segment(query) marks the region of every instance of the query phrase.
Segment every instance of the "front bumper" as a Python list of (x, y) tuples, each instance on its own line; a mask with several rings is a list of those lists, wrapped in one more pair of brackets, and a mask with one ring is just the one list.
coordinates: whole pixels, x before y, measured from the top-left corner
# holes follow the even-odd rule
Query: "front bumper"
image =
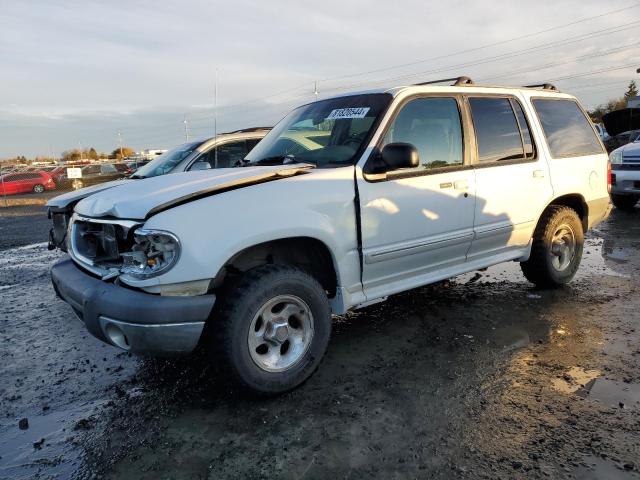
[(131, 352), (155, 354), (178, 354), (191, 352), (197, 345), (203, 330), (205, 322), (211, 312), (216, 299), (215, 295), (207, 295), (184, 297), (171, 297), (155, 295), (133, 290), (100, 280), (83, 271), (67, 258), (56, 263), (51, 270), (52, 283), (58, 296), (72, 307), (76, 314), (92, 335), (105, 342)]
[(628, 170), (620, 170), (616, 169), (612, 171), (612, 174), (616, 180), (612, 183), (611, 194), (640, 194), (640, 169)]

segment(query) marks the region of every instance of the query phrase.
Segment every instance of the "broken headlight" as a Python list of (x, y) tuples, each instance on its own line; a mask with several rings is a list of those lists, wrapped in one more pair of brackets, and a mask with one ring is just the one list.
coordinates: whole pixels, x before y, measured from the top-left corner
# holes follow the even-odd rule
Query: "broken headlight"
[(145, 229), (139, 229), (134, 232), (134, 244), (131, 251), (120, 254), (123, 259), (123, 264), (120, 270), (121, 274), (128, 275), (140, 279), (144, 279), (156, 276), (166, 272), (177, 262), (180, 254), (180, 243), (176, 236), (170, 233), (165, 231)]

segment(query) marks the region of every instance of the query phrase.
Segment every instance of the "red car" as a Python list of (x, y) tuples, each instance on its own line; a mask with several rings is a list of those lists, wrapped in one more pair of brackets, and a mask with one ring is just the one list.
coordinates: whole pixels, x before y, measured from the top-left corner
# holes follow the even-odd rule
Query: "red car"
[(41, 193), (47, 190), (52, 190), (56, 188), (56, 185), (50, 174), (43, 172), (18, 172), (6, 174), (0, 177), (0, 194), (16, 194), (30, 192)]

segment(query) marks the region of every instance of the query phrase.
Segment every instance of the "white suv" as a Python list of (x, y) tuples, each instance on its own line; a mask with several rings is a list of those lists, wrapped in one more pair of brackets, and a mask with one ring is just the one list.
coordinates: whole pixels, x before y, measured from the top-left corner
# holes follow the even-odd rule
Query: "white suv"
[(164, 354), (189, 352), (201, 343), (241, 386), (260, 393), (278, 393), (299, 385), (317, 368), (328, 344), (332, 316), (385, 300), (390, 295), (505, 261), (520, 261), (525, 277), (541, 287), (555, 287), (571, 280), (581, 261), (584, 232), (609, 214), (608, 159), (600, 139), (576, 99), (549, 86), (514, 88), (476, 85), (464, 76), (448, 87), (425, 84), (341, 96), (304, 105), (291, 112), (248, 154), (243, 167), (168, 175), (124, 184), (89, 197), (76, 204), (67, 237), (70, 256), (52, 267), (53, 284), (60, 297), (70, 304), (94, 336), (128, 351)]

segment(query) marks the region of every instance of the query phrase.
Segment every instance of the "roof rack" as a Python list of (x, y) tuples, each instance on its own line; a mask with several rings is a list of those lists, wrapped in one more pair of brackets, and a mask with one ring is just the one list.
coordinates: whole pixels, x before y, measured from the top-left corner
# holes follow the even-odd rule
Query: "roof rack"
[(560, 91), (553, 84), (547, 83), (543, 83), (541, 84), (527, 85), (523, 87), (526, 88), (533, 88), (547, 90), (558, 92)]
[(273, 127), (251, 127), (249, 128), (241, 129), (229, 132), (225, 132), (225, 134), (245, 133), (258, 131), (265, 130), (269, 130)]
[(413, 84), (417, 86), (435, 84), (447, 82), (454, 82), (451, 86), (473, 85), (474, 83), (472, 79), (466, 76), (462, 76), (458, 77), (448, 78), (430, 81)]

